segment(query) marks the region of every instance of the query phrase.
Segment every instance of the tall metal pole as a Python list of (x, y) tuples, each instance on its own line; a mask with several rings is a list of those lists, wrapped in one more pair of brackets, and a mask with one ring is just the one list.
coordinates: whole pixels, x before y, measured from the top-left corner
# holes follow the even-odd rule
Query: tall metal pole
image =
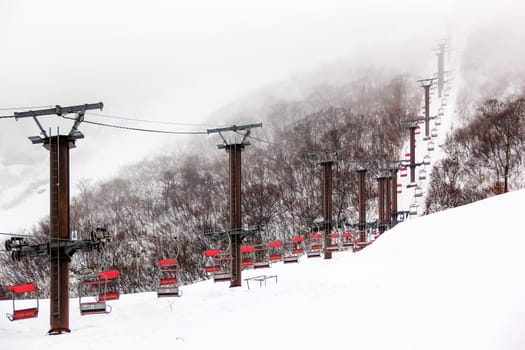
[(409, 128), (410, 132), (410, 166), (409, 164), (410, 170), (410, 183), (413, 184), (415, 183), (415, 170), (416, 166), (415, 161), (415, 148), (416, 144), (415, 139), (415, 134), (416, 126), (413, 126)]
[(439, 50), (437, 55), (438, 59), (438, 95), (441, 99), (444, 86), (444, 61), (445, 49), (445, 45), (446, 44), (442, 43), (439, 46)]
[(395, 226), (397, 223), (397, 210), (398, 212), (397, 203), (397, 171), (398, 170), (395, 169), (391, 170), (392, 187), (391, 189), (392, 195), (392, 201), (391, 218), (392, 226)]
[(384, 197), (384, 179), (383, 177), (379, 177), (377, 178), (378, 190), (378, 226), (380, 233), (384, 232), (384, 210), (385, 206)]
[(391, 177), (389, 176), (384, 178), (384, 184), (385, 201), (384, 222), (386, 226), (386, 227), (390, 228), (391, 226), (392, 199), (391, 186)]
[(360, 233), (360, 242), (366, 242), (366, 186), (365, 188), (366, 183), (365, 181), (366, 169), (357, 169), (358, 177), (358, 208), (359, 214), (358, 229)]
[(242, 286), (241, 267), (241, 249), (242, 239), (241, 235), (242, 229), (241, 198), (241, 153), (244, 148), (244, 144), (230, 144), (225, 147), (229, 155), (229, 167), (230, 175), (229, 179), (230, 189), (230, 220), (231, 240), (232, 270), (232, 277), (230, 287), (237, 287)]
[(430, 90), (431, 84), (427, 84), (429, 85), (424, 85), (425, 101), (425, 140), (431, 139), (430, 138)]
[(333, 206), (332, 197), (332, 165), (333, 161), (326, 161), (321, 163), (323, 170), (323, 180), (322, 193), (323, 201), (324, 231), (324, 238), (325, 246), (324, 259), (332, 259), (332, 252), (327, 249), (330, 247), (332, 242), (330, 237), (332, 225), (332, 210)]
[(58, 247), (50, 251), (51, 270), (50, 293), (50, 327), (49, 334), (58, 334), (70, 332), (69, 325), (69, 266), (70, 258), (65, 254), (65, 249), (60, 247), (60, 242), (64, 242), (70, 239), (69, 204), (69, 148), (74, 146), (74, 141), (70, 141), (68, 136), (55, 136), (49, 138), (49, 143), (44, 146), (50, 151), (50, 229), (51, 241), (58, 241)]

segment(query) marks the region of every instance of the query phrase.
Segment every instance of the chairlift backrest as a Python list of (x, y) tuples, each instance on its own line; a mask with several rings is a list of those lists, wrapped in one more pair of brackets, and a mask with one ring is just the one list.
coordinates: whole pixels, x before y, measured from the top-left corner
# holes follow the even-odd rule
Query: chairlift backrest
[[(12, 300), (13, 310), (11, 314), (7, 313), (6, 315), (9, 320), (13, 321), (31, 318), (35, 318), (38, 316), (39, 306), (38, 289), (33, 283), (27, 283), (23, 284), (8, 286), (8, 290), (12, 293)], [(28, 294), (36, 299), (35, 305), (32, 307), (21, 309), (17, 309), (16, 304), (17, 296), (18, 296), (23, 294)]]

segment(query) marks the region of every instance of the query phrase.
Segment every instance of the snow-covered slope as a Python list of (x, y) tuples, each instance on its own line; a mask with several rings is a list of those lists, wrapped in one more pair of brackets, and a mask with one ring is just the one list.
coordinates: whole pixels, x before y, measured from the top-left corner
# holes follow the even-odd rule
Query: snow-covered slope
[[(181, 298), (157, 299), (155, 293), (123, 295), (120, 300), (112, 302), (113, 312), (107, 315), (79, 316), (76, 298), (71, 300), (70, 335), (46, 336), (49, 325), (49, 302), (42, 300), (40, 318), (13, 322), (0, 318), (0, 342), (2, 349), (98, 349), (102, 348), (125, 349), (167, 348), (188, 349), (256, 349), (285, 348), (312, 349), (321, 347), (367, 349), (507, 349), (523, 349), (525, 345), (525, 275), (522, 268), (525, 264), (525, 255), (522, 251), (525, 241), (521, 226), (525, 190), (495, 197), (466, 206), (404, 222), (384, 234), (371, 246), (358, 253), (344, 252), (336, 253), (332, 260), (302, 258), (299, 264), (275, 264), (271, 269), (244, 271), (243, 278), (260, 274), (277, 275), (278, 280), (268, 279), (266, 286), (253, 285), (230, 289), (228, 284), (205, 281), (182, 288), (184, 293)], [(1, 312), (10, 312), (11, 302), (0, 302)]]

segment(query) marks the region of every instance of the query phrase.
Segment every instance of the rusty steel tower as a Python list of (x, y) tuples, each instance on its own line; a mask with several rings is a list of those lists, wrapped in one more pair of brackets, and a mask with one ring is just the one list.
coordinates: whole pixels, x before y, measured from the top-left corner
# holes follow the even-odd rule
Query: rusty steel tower
[[(19, 259), (24, 256), (50, 255), (50, 327), (49, 334), (60, 334), (70, 332), (69, 323), (69, 263), (72, 255), (79, 249), (90, 252), (97, 244), (93, 241), (70, 241), (69, 200), (70, 192), (69, 173), (70, 163), (69, 150), (74, 147), (76, 140), (85, 137), (78, 129), (79, 124), (83, 121), (84, 115), (87, 110), (104, 108), (102, 103), (96, 103), (64, 107), (58, 105), (54, 108), (14, 113), (14, 119), (31, 117), (35, 121), (40, 130), (40, 135), (29, 137), (33, 144), (42, 144), (50, 153), (50, 238), (49, 243), (32, 246), (15, 241), (10, 246), (14, 258)], [(62, 116), (72, 113), (77, 114), (74, 125), (68, 134), (52, 136), (48, 135), (38, 120), (39, 116), (55, 115)]]
[[(254, 128), (262, 127), (262, 123), (257, 124), (253, 124), (213, 129), (207, 129), (207, 134), (218, 133), (221, 137), (224, 143), (218, 145), (218, 149), (225, 149), (229, 155), (229, 186), (230, 190), (229, 197), (230, 206), (229, 213), (229, 230), (223, 233), (230, 235), (231, 241), (231, 252), (232, 260), (231, 267), (232, 275), (230, 287), (238, 287), (242, 285), (241, 261), (242, 263), (241, 249), (242, 239), (246, 236), (254, 232), (250, 230), (243, 230), (242, 224), (241, 201), (242, 197), (241, 188), (241, 154), (245, 147), (251, 144), (247, 139), (250, 135), (251, 129)], [(228, 142), (222, 133), (232, 131), (242, 135), (242, 140), (239, 142)]]

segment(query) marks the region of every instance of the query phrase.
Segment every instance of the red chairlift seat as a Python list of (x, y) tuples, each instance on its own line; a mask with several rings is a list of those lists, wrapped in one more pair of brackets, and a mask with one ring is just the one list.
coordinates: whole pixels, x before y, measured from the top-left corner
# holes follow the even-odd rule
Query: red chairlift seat
[(118, 282), (119, 274), (117, 270), (110, 270), (106, 271), (96, 272), (100, 277), (100, 279), (103, 283), (105, 280), (105, 290), (101, 293), (99, 293), (98, 300), (101, 301), (116, 300), (120, 298), (120, 293), (118, 290)]
[[(6, 317), (11, 321), (13, 321), (38, 317), (39, 306), (38, 289), (34, 284), (30, 283), (25, 283), (27, 284), (22, 284), (10, 286), (8, 288), (12, 295), (12, 301), (13, 309), (12, 314), (6, 313)], [(19, 307), (17, 310), (16, 299), (22, 295), (26, 295), (32, 297), (36, 297), (36, 305), (32, 307), (20, 309)]]
[(270, 261), (268, 251), (268, 245), (266, 244), (259, 244), (254, 246), (254, 253), (255, 259), (254, 258), (253, 268), (255, 269), (268, 268), (270, 267)]
[[(220, 250), (216, 249), (211, 249), (213, 250), (208, 250), (204, 251), (204, 255), (214, 261), (216, 260), (214, 258), (218, 256), (220, 254)], [(205, 268), (205, 272), (211, 274), (212, 274), (219, 271), (219, 266), (215, 264), (210, 264), (212, 265), (206, 265)]]
[[(117, 270), (110, 270), (99, 272), (93, 275), (86, 276), (79, 286), (79, 306), (81, 315), (102, 314), (107, 314), (111, 312), (111, 306), (107, 305), (105, 301), (115, 300), (119, 299), (120, 294), (118, 290), (118, 279), (119, 275)], [(87, 296), (89, 301), (85, 301)]]
[(303, 237), (295, 237), (289, 242), (285, 243), (285, 252), (286, 252), (283, 258), (283, 262), (286, 264), (287, 263), (295, 263), (299, 261), (299, 257), (304, 253), (303, 243), (304, 239)]
[(408, 171), (407, 167), (401, 167), (400, 170), (400, 177), (406, 177), (408, 175)]
[(248, 268), (253, 266), (254, 264), (254, 247), (250, 245), (251, 246), (241, 246), (241, 256), (242, 254), (241, 263), (241, 267), (244, 268)]
[(415, 135), (419, 135), (421, 133), (421, 129), (419, 125), (417, 127), (416, 125), (415, 131)]
[(178, 279), (177, 278), (178, 268), (176, 260), (172, 259), (165, 259), (163, 260), (159, 260), (158, 263), (160, 270), (161, 277), (159, 279), (159, 284), (157, 290), (157, 297), (181, 297), (181, 291), (180, 291), (177, 283)]
[(347, 232), (342, 234), (342, 244), (343, 248), (354, 247), (353, 236), (351, 233)]
[(339, 251), (339, 243), (338, 245), (339, 238), (339, 234), (335, 233), (333, 233), (329, 235), (330, 241), (331, 239), (331, 244), (328, 244), (330, 245), (326, 247), (326, 251), (333, 252)]
[(278, 241), (273, 241), (268, 243), (269, 254), (269, 258), (270, 262), (274, 262), (281, 261), (283, 256), (282, 251), (282, 242)]
[(322, 239), (323, 235), (321, 233), (317, 233), (315, 234), (311, 234), (310, 237), (309, 242), (309, 246), (307, 250), (307, 257), (310, 258), (319, 257), (321, 256), (322, 248)]
[(417, 118), (418, 120), (418, 124), (424, 124), (425, 122), (425, 116), (421, 115), (420, 114)]
[(204, 251), (204, 255), (208, 258), (209, 262), (205, 267), (206, 272), (212, 275), (214, 282), (230, 281), (232, 276), (231, 272), (231, 261), (234, 259), (227, 253), (223, 253), (217, 249), (213, 249)]

